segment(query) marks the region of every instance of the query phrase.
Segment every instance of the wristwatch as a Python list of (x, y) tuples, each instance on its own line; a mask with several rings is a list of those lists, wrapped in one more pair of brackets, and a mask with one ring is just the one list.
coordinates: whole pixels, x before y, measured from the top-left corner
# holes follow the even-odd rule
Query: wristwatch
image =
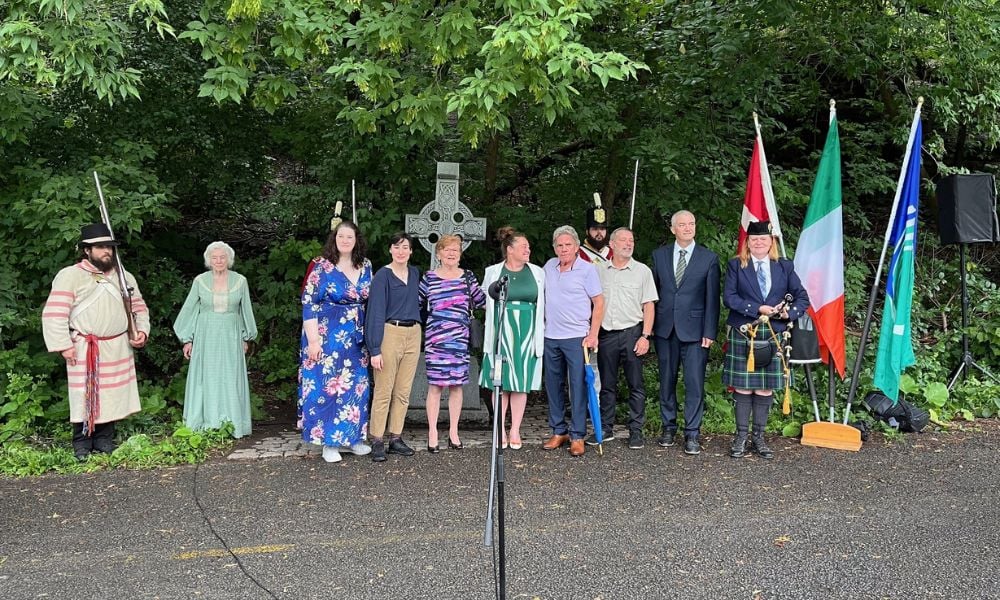
[(651, 339), (653, 334), (651, 333), (647, 334), (641, 334), (640, 338), (641, 337), (647, 340), (649, 340)]

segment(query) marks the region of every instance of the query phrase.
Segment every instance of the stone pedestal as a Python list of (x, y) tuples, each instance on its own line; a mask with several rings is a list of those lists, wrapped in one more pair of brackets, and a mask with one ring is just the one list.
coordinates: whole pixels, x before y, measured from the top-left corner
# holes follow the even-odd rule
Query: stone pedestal
[[(463, 386), (463, 399), (460, 423), (471, 423), (484, 424), (489, 423), (489, 414), (480, 396), (479, 377), (479, 361), (473, 356), (470, 360), (470, 381)], [(409, 406), (407, 413), (407, 422), (427, 424), (426, 408), (426, 399), (428, 386), (424, 356), (421, 352), (411, 391)], [(448, 411), (448, 397), (451, 390), (443, 390), (441, 401), (441, 408), (438, 420), (439, 428), (447, 429), (449, 416)]]
[[(460, 164), (438, 161), (435, 194), (434, 199), (423, 207), (419, 214), (406, 214), (405, 219), (405, 231), (415, 237), (431, 256), (430, 270), (439, 266), (433, 245), (445, 234), (461, 235), (463, 252), (475, 240), (484, 240), (486, 232), (486, 218), (475, 217), (469, 208), (460, 201), (459, 188)], [(470, 382), (463, 386), (463, 404), (461, 422), (481, 421), (485, 424), (489, 422), (488, 412), (480, 399), (480, 390), (478, 386), (479, 364), (474, 356), (470, 362)], [(423, 354), (421, 354), (411, 391), (407, 421), (427, 424), (426, 408), (427, 380)], [(447, 399), (449, 392), (443, 391), (438, 425), (448, 423)]]

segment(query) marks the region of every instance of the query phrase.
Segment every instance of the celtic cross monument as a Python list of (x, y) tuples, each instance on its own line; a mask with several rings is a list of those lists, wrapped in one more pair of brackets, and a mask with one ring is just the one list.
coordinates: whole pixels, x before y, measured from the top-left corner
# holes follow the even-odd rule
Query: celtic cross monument
[[(405, 231), (418, 240), (431, 256), (430, 270), (436, 269), (439, 264), (433, 247), (443, 234), (452, 234), (462, 236), (462, 251), (466, 250), (473, 240), (486, 240), (486, 219), (474, 217), (470, 209), (459, 200), (459, 163), (438, 162), (435, 195), (434, 199), (423, 207), (419, 214), (407, 214), (405, 218)], [(462, 419), (484, 421), (489, 417), (480, 399), (478, 383), (479, 365), (474, 354), (470, 358), (470, 380), (463, 388), (463, 400)], [(426, 407), (427, 382), (424, 356), (421, 352), (411, 391), (409, 406), (414, 409)], [(447, 423), (447, 404), (444, 400), (450, 394), (450, 390), (443, 394), (440, 421)], [(408, 417), (425, 418), (425, 412), (411, 410)]]
[(433, 246), (443, 234), (460, 235), (463, 240), (462, 251), (466, 250), (473, 240), (485, 240), (486, 228), (486, 219), (474, 217), (470, 209), (459, 200), (459, 163), (438, 162), (435, 195), (434, 200), (425, 205), (418, 214), (407, 214), (405, 220), (405, 231), (418, 239), (431, 256), (430, 270), (437, 268), (438, 262)]

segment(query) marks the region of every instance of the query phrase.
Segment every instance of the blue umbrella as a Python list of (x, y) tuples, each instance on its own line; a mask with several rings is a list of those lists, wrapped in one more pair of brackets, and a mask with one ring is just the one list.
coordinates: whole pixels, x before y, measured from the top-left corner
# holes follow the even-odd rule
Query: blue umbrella
[[(585, 382), (588, 398), (588, 408), (594, 430), (594, 435), (597, 442), (598, 453), (603, 455), (603, 430), (601, 422), (601, 417), (599, 401), (600, 381), (595, 375), (596, 366), (592, 363), (589, 349), (584, 345), (585, 365)], [(596, 351), (594, 357), (596, 362)]]

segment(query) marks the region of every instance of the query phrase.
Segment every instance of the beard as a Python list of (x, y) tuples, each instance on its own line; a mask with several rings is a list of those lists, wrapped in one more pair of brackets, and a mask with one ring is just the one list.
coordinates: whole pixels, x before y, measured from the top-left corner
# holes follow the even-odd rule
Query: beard
[(588, 233), (585, 237), (586, 243), (592, 248), (599, 251), (604, 249), (608, 244), (607, 237), (601, 240), (597, 240)]
[(114, 256), (112, 255), (105, 259), (99, 258), (95, 256), (88, 256), (89, 260), (93, 266), (104, 272), (110, 271), (114, 266)]

